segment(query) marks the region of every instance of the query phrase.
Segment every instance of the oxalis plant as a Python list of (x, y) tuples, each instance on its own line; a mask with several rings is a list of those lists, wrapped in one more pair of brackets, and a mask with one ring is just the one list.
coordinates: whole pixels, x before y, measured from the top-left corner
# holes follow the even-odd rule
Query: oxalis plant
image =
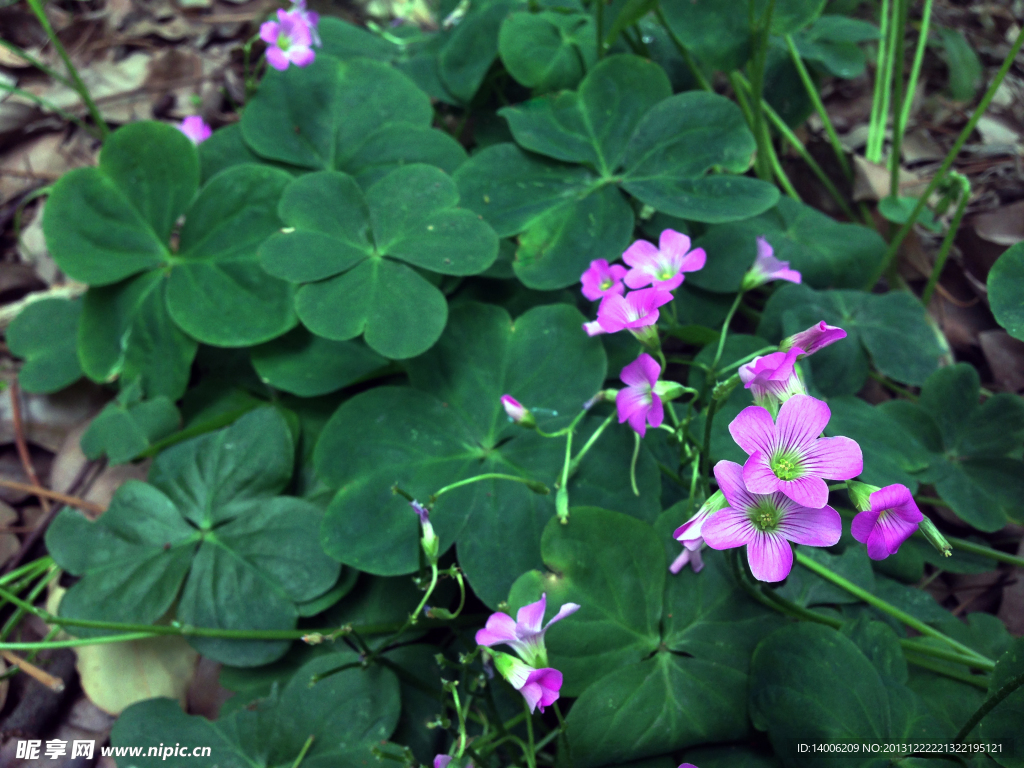
[[(977, 573), (1024, 561), (969, 536), (1024, 521), (1024, 408), (1018, 396), (983, 391), (974, 367), (956, 363), (919, 301), (891, 269), (898, 245), (938, 189), (933, 224), (957, 204), (946, 235), (951, 242), (966, 200), (964, 182), (941, 171), (921, 199), (882, 205), (903, 224), (888, 242), (853, 211), (790, 129), (820, 104), (813, 75), (859, 76), (875, 27), (802, 0), (728, 3), (526, 2), (443, 2), (436, 32), (400, 25), (362, 29), (295, 5), (279, 10), (243, 48), (249, 97), (238, 123), (212, 131), (200, 118), (126, 125), (106, 138), (97, 167), (71, 171), (50, 188), (43, 224), (49, 250), (65, 274), (89, 287), (82, 298), (36, 301), (21, 312), (7, 335), (26, 391), (55, 392), (85, 376), (115, 393), (80, 441), (86, 455), (116, 463), (152, 458), (147, 481), (127, 481), (98, 518), (63, 509), (46, 531), (47, 556), (0, 576), (0, 597), (16, 611), (0, 631), (0, 647), (19, 652), (180, 636), (221, 667), (221, 684), (235, 693), (215, 721), (186, 714), (170, 699), (143, 700), (122, 712), (111, 737), (114, 746), (210, 746), (214, 766), (523, 766), (765, 767), (783, 765), (1024, 766), (1024, 646), (992, 615), (954, 616), (920, 588), (926, 570)], [(779, 162), (775, 140), (792, 144), (852, 219), (843, 224), (802, 203)], [(993, 313), (1012, 335), (1024, 337), (1020, 300), (1024, 252), (1018, 245), (1002, 257), (988, 278)], [(898, 116), (902, 71), (882, 45), (870, 151), (884, 147), (885, 108)], [(11, 640), (26, 613), (54, 627), (41, 643)], [(958, 152), (1020, 47), (1021, 36), (952, 153)], [(177, 754), (123, 758), (128, 766), (199, 764)], [(875, 405), (856, 397), (870, 377), (892, 396)], [(68, 590), (48, 611), (35, 604), (61, 575)], [(891, 0), (882, 19), (905, 19), (906, 0)], [(947, 509), (937, 524), (921, 510)]]

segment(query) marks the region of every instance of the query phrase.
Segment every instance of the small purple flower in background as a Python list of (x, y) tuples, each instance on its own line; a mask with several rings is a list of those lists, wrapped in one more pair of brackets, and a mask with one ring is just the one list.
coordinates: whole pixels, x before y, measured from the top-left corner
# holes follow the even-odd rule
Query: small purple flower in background
[(807, 395), (795, 395), (782, 404), (775, 422), (767, 409), (757, 406), (748, 406), (730, 423), (729, 430), (735, 441), (750, 456), (743, 467), (743, 479), (751, 493), (768, 494), (779, 491), (800, 505), (813, 508), (823, 508), (828, 500), (828, 489), (825, 479), (846, 480), (854, 478), (863, 471), (863, 459), (860, 446), (849, 437), (819, 437), (830, 418), (830, 410), (824, 402)]
[(683, 545), (684, 550), (669, 567), (670, 573), (678, 574), (686, 564), (690, 564), (695, 573), (699, 572), (703, 567), (700, 550), (704, 543), (701, 533), (702, 527), (705, 521), (728, 504), (723, 493), (719, 490), (710, 496), (693, 516), (674, 531), (673, 537)]
[(706, 255), (703, 249), (690, 250), (690, 237), (667, 228), (660, 235), (658, 248), (648, 241), (638, 239), (623, 253), (623, 260), (632, 268), (625, 276), (625, 284), (629, 287), (635, 289), (650, 285), (664, 291), (673, 290), (684, 281), (684, 273), (700, 270), (705, 265)]
[(812, 326), (806, 330), (793, 335), (782, 341), (779, 349), (785, 351), (798, 346), (802, 351), (801, 356), (808, 356), (825, 347), (846, 337), (847, 333), (841, 328), (827, 325), (823, 320), (816, 325)]
[(573, 614), (581, 607), (577, 603), (564, 603), (556, 615), (545, 624), (542, 624), (546, 608), (546, 592), (540, 600), (520, 608), (515, 621), (508, 615), (502, 612), (496, 612), (488, 618), (484, 628), (476, 633), (476, 644), (490, 647), (499, 644), (507, 644), (525, 661), (532, 666), (540, 667), (547, 665), (547, 655), (544, 643), (544, 635), (549, 627), (556, 622)]
[(595, 321), (584, 323), (582, 327), (589, 337), (607, 333), (601, 325), (599, 321), (595, 320)]
[(802, 283), (802, 277), (800, 271), (789, 269), (789, 262), (783, 262), (775, 258), (773, 248), (764, 237), (757, 237), (757, 255), (754, 263), (743, 278), (742, 290), (748, 290), (775, 280), (784, 280), (796, 283)]
[(197, 115), (193, 115), (185, 118), (177, 128), (196, 145), (200, 144), (211, 136), (212, 130), (208, 124), (206, 124), (202, 117)]
[(664, 417), (664, 408), (661, 398), (654, 390), (661, 372), (660, 365), (649, 355), (643, 352), (636, 360), (623, 368), (621, 372), (621, 380), (629, 386), (616, 394), (616, 405), (620, 424), (628, 421), (630, 425), (641, 437), (645, 436), (647, 424), (656, 428), (662, 424)]
[(894, 484), (879, 489), (870, 494), (870, 509), (859, 513), (852, 522), (851, 533), (856, 540), (866, 544), (868, 554), (871, 559), (880, 560), (897, 553), (899, 548), (917, 529), (924, 517), (915, 502), (908, 488), (899, 484)]
[(581, 275), (582, 292), (585, 297), (593, 302), (613, 293), (621, 295), (624, 291), (623, 278), (626, 274), (626, 268), (618, 264), (611, 265), (604, 259), (599, 259), (590, 262), (590, 267)]
[(841, 517), (832, 507), (810, 508), (797, 503), (779, 492), (764, 494), (752, 493), (745, 481), (745, 470), (734, 462), (719, 461), (714, 468), (715, 477), (729, 505), (701, 524), (701, 533), (708, 546), (715, 549), (727, 549), (745, 545), (751, 572), (760, 581), (777, 582), (786, 578), (792, 568), (793, 554), (789, 542), (820, 547), (832, 546), (839, 541), (842, 530)]
[(433, 763), (433, 768), (447, 768), (452, 759), (452, 756), (444, 754), (439, 754), (434, 757)]
[(532, 714), (538, 706), (542, 712), (559, 698), (559, 692), (563, 682), (562, 673), (552, 668), (535, 668), (515, 657), (499, 651), (490, 650), (489, 654), (493, 657), (494, 667), (511, 685), (523, 695)]
[(597, 321), (605, 332), (612, 333), (627, 329), (639, 329), (654, 325), (657, 321), (659, 316), (658, 308), (672, 300), (672, 294), (657, 288), (632, 291), (626, 295), (610, 294), (603, 299), (599, 307)]
[(534, 417), (530, 410), (521, 405), (517, 400), (510, 395), (506, 394), (499, 399), (506, 413), (511, 420), (517, 424), (531, 428), (537, 425)]
[(786, 352), (776, 352), (757, 358), (739, 368), (738, 374), (746, 389), (751, 389), (756, 404), (772, 411), (777, 411), (778, 406), (794, 395), (807, 393), (795, 369), (795, 362), (804, 351), (799, 348), (794, 348)]
[(277, 70), (286, 70), (291, 63), (303, 68), (314, 61), (315, 54), (311, 47), (312, 35), (309, 27), (302, 15), (303, 11), (291, 11), (277, 10), (278, 21), (267, 21), (260, 26), (260, 39), (269, 45), (266, 52), (267, 62)]

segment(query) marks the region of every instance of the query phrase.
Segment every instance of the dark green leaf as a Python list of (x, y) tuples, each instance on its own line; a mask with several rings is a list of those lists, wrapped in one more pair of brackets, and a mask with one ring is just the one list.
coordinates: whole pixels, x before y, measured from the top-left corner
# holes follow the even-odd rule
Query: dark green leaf
[(1024, 243), (1012, 247), (1002, 254), (991, 269), (988, 276), (989, 301), (996, 320), (1015, 338), (1024, 340), (1024, 274)]
[(441, 81), (450, 93), (464, 103), (472, 100), (498, 53), (500, 26), (516, 4), (500, 0), (478, 7), (470, 6), (470, 10), (457, 26), (438, 56), (438, 73)]
[(505, 18), (499, 34), (499, 54), (506, 69), (518, 82), (541, 93), (576, 87), (596, 58), (595, 30), (589, 14), (566, 14), (548, 11), (538, 13), (516, 12)]
[(253, 349), (251, 353), (254, 367), (263, 381), (276, 388), (304, 397), (323, 395), (349, 385), (387, 364), (386, 360), (357, 342), (345, 341), (332, 341), (315, 336), (300, 327), (282, 337)]
[(180, 428), (180, 417), (177, 409), (169, 399), (163, 396), (129, 405), (122, 405), (116, 402), (108, 404), (100, 414), (95, 418), (81, 438), (81, 449), (89, 459), (99, 459), (104, 453), (111, 465), (122, 464), (135, 458), (154, 443)]
[(78, 380), (83, 372), (78, 358), (76, 341), (82, 308), (82, 300), (45, 299), (26, 306), (11, 323), (6, 332), (6, 342), (11, 353), (26, 360), (18, 375), (19, 384), (28, 392), (46, 394), (58, 391)]
[(1007, 744), (1006, 753), (991, 750), (990, 755), (1005, 768), (1021, 768), (1024, 764), (1021, 754), (1020, 737), (1020, 724), (1024, 715), (1024, 685), (1020, 685), (1020, 680), (1024, 673), (1024, 639), (1017, 639), (1014, 643), (997, 662), (989, 687), (989, 697), (1002, 689), (1013, 681), (1018, 682), (1018, 687), (991, 710), (980, 723), (979, 730), (974, 736), (984, 742)]

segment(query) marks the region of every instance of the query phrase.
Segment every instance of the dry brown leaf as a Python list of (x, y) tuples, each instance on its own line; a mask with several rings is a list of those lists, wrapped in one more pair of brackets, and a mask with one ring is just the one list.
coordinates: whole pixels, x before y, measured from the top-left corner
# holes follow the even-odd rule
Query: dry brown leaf
[[(71, 486), (84, 468), (88, 460), (81, 450), (79, 441), (91, 422), (87, 422), (79, 425), (69, 432), (63, 444), (56, 453), (50, 473), (50, 486), (56, 491), (66, 493), (70, 491)], [(145, 480), (151, 462), (147, 461), (118, 465), (105, 468), (92, 483), (88, 491), (82, 498), (108, 508), (115, 491), (129, 479)]]
[(933, 140), (926, 130), (921, 129), (913, 132), (905, 136), (901, 145), (901, 154), (904, 162), (910, 164), (925, 161), (933, 161), (945, 159), (946, 152), (938, 143)]
[[(110, 394), (97, 385), (87, 381), (81, 381), (74, 385), (51, 395), (38, 395), (23, 392), (22, 413), (27, 441), (54, 453), (61, 447), (70, 431), (76, 426), (97, 413), (110, 398)], [(14, 443), (14, 434), (10, 398), (5, 392), (0, 398), (0, 446)]]
[[(16, 534), (4, 531), (0, 536), (0, 567), (4, 564), (20, 550), (20, 540)], [(0, 501), (0, 529), (6, 530), (17, 525), (19, 520), (19, 516), (16, 510), (5, 502)], [(0, 709), (4, 705), (0, 701)]]
[(63, 276), (47, 248), (42, 227), (42, 215), (44, 204), (40, 204), (27, 221), (23, 221), (23, 225), (16, 248), (19, 256), (25, 264), (30, 265), (41, 280), (48, 286), (52, 286)]
[[(853, 155), (855, 176), (853, 194), (853, 201), (867, 200), (876, 201), (888, 196), (890, 192), (890, 170), (885, 166), (869, 162), (861, 156)], [(902, 167), (899, 176), (899, 191), (901, 196), (914, 196), (924, 190), (928, 183), (928, 179), (922, 179), (916, 174)]]
[(979, 334), (979, 341), (996, 383), (1002, 389), (1012, 392), (1024, 391), (1024, 342), (1012, 337), (1002, 329), (986, 330)]
[(1024, 241), (1024, 199), (1017, 202), (973, 217), (971, 221), (975, 231), (979, 236), (988, 241), (999, 245), (1008, 246)]

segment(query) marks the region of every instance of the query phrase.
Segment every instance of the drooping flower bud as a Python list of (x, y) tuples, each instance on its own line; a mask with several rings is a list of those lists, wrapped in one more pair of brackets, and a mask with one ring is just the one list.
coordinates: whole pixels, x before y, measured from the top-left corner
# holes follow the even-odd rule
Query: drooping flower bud
[(704, 522), (714, 514), (729, 505), (722, 491), (718, 490), (707, 499), (693, 516), (674, 531), (673, 537), (683, 545), (684, 550), (669, 567), (670, 573), (677, 574), (686, 564), (690, 564), (695, 573), (699, 572), (703, 567), (700, 551), (704, 544), (701, 532), (701, 528)]
[(920, 531), (929, 542), (942, 556), (947, 557), (952, 556), (952, 548), (948, 541), (928, 517), (923, 517), (919, 527)]
[(422, 530), (421, 545), (428, 561), (432, 564), (437, 562), (439, 551), (439, 540), (429, 520), (429, 511), (424, 505), (414, 499), (410, 505), (416, 513), (419, 518)]
[(562, 673), (552, 668), (536, 669), (515, 657), (499, 651), (490, 650), (489, 653), (493, 658), (494, 667), (511, 685), (523, 695), (532, 714), (539, 704), (541, 712), (557, 700), (563, 680)]
[(757, 238), (757, 255), (754, 263), (743, 278), (741, 290), (746, 291), (775, 280), (784, 280), (798, 284), (802, 282), (801, 272), (789, 268), (789, 262), (783, 262), (774, 257), (773, 248), (763, 236)]
[(806, 390), (795, 367), (796, 360), (803, 350), (799, 348), (794, 348), (786, 352), (775, 352), (755, 359), (739, 368), (738, 373), (746, 388), (751, 390), (756, 405), (766, 408), (774, 417), (782, 404), (795, 395), (807, 395)]
[[(869, 557), (875, 560), (881, 560), (897, 553), (899, 548), (918, 528), (920, 523), (925, 519), (916, 504), (909, 489), (898, 483), (881, 488), (875, 488), (870, 494), (867, 507), (856, 516), (851, 526), (851, 533), (856, 540), (865, 543)], [(863, 492), (873, 486), (858, 483), (857, 488), (849, 492), (859, 506), (863, 503)]]
[(858, 511), (865, 511), (871, 509), (871, 503), (870, 498), (871, 494), (881, 489), (879, 487), (853, 480), (846, 481), (848, 495)]
[(827, 325), (823, 320), (805, 330), (791, 336), (783, 340), (779, 347), (781, 351), (787, 351), (794, 348), (800, 348), (802, 352), (800, 357), (806, 357), (825, 347), (846, 337), (847, 333), (841, 328)]
[(509, 418), (515, 423), (527, 428), (536, 428), (536, 421), (531, 411), (523, 406), (514, 398), (510, 395), (506, 394), (501, 396), (501, 403)]

